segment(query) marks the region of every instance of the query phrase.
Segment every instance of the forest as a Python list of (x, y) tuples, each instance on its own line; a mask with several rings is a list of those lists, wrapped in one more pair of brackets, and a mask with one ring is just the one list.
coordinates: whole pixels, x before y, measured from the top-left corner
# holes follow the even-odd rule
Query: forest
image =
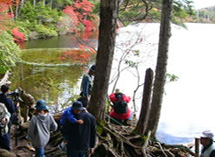
[[(85, 32), (87, 37), (87, 33), (94, 31), (99, 31), (98, 36), (99, 46), (97, 50), (96, 63), (97, 69), (90, 102), (89, 112), (93, 114), (96, 118), (98, 126), (98, 131), (99, 143), (95, 152), (95, 156), (106, 154), (113, 156), (183, 156), (189, 154), (194, 155), (190, 151), (182, 146), (175, 146), (161, 145), (157, 140), (150, 140), (150, 137), (154, 139), (159, 120), (160, 112), (162, 101), (162, 97), (167, 74), (166, 73), (169, 39), (171, 35), (170, 30), (170, 22), (174, 23), (183, 27), (185, 22), (189, 22), (196, 15), (192, 5), (192, 1), (184, 0), (179, 1), (165, 0), (155, 0), (151, 1), (141, 0), (125, 0), (123, 1), (107, 0), (24, 0), (0, 0), (1, 7), (0, 10), (0, 29), (1, 27), (0, 36), (0, 73), (4, 74), (20, 60), (19, 53), (22, 51), (16, 43), (43, 38), (48, 38), (65, 34), (71, 33), (79, 35), (80, 32)], [(128, 25), (132, 23), (139, 23), (142, 22), (157, 22), (161, 23), (157, 65), (154, 74), (149, 68), (147, 72), (147, 76), (144, 91), (144, 98), (142, 102), (146, 107), (140, 113), (144, 115), (129, 133), (115, 134), (120, 128), (115, 128), (105, 121), (106, 96), (111, 69), (114, 51), (116, 33), (117, 28)], [(205, 16), (205, 12), (197, 16), (200, 17)], [(52, 141), (55, 148), (57, 143)]]
[(210, 6), (212, 7), (204, 8), (196, 10), (196, 16), (194, 18), (196, 22), (209, 23), (213, 23), (215, 22), (214, 18), (215, 20), (215, 6)]

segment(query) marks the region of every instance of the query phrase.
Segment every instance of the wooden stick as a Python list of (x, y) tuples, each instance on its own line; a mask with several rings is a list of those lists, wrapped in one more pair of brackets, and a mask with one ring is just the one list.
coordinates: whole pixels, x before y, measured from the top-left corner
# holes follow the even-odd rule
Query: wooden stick
[(195, 138), (195, 157), (199, 157), (199, 151), (200, 139), (199, 138)]

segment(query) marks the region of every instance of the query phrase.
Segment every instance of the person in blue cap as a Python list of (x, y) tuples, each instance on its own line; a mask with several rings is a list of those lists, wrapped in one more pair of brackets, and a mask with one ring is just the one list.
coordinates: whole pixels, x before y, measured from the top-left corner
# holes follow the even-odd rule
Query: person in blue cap
[(81, 91), (80, 95), (88, 100), (89, 100), (90, 97), (93, 84), (93, 76), (95, 75), (96, 67), (95, 65), (92, 65), (87, 74), (84, 75), (82, 79), (81, 86)]
[[(73, 105), (64, 111), (62, 117), (61, 115), (60, 124), (60, 128), (62, 135), (63, 133), (64, 138), (63, 142), (58, 146), (64, 151), (66, 151), (67, 139), (67, 135), (66, 135), (67, 133), (65, 127), (68, 127), (66, 126), (70, 124), (69, 123), (73, 124), (77, 123), (78, 124), (83, 124), (84, 122), (83, 120), (79, 119), (79, 120), (74, 117), (74, 106), (78, 104), (82, 105), (82, 102), (81, 101), (77, 101), (73, 103)], [(83, 108), (80, 110), (77, 111), (80, 112), (86, 109), (84, 108)]]
[(77, 101), (75, 102), (74, 102), (71, 108), (75, 118), (77, 119), (81, 119), (85, 122), (81, 125), (76, 123), (74, 124), (69, 125), (67, 132), (68, 132), (67, 137), (68, 142), (67, 145), (67, 157), (85, 157), (88, 150), (90, 154), (93, 153), (96, 140), (96, 121), (94, 116), (85, 110), (82, 103), (78, 101)]
[(36, 157), (45, 157), (45, 150), (44, 148), (48, 142), (50, 138), (50, 131), (56, 131), (57, 129), (57, 124), (54, 119), (52, 115), (50, 114), (49, 113), (48, 109), (44, 100), (38, 100), (35, 107), (36, 109), (35, 114), (32, 118), (29, 125), (27, 138), (32, 141), (32, 144), (35, 149), (36, 149), (35, 154)]

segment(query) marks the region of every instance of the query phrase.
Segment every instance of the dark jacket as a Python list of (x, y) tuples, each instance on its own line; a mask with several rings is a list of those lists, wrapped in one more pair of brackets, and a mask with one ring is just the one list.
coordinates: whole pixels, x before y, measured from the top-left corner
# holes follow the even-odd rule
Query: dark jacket
[(4, 105), (8, 108), (7, 109), (12, 116), (14, 112), (15, 114), (16, 110), (15, 106), (12, 100), (4, 94), (2, 92), (0, 95), (0, 102), (6, 104)]
[(75, 118), (79, 120), (80, 119), (81, 119), (85, 122), (82, 124), (70, 124), (70, 127), (68, 127), (70, 133), (68, 135), (68, 143), (67, 148), (71, 150), (87, 150), (94, 147), (95, 146), (96, 136), (96, 121), (94, 116), (89, 113), (85, 111), (82, 112), (78, 114), (74, 114)]

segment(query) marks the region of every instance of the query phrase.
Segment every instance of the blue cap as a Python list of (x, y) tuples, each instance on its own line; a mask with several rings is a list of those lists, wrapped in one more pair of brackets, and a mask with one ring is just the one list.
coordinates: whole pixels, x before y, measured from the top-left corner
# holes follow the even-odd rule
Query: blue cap
[(75, 101), (72, 106), (72, 110), (84, 110), (82, 102), (78, 101)]
[(35, 107), (37, 110), (47, 110), (46, 102), (43, 100), (38, 100)]

